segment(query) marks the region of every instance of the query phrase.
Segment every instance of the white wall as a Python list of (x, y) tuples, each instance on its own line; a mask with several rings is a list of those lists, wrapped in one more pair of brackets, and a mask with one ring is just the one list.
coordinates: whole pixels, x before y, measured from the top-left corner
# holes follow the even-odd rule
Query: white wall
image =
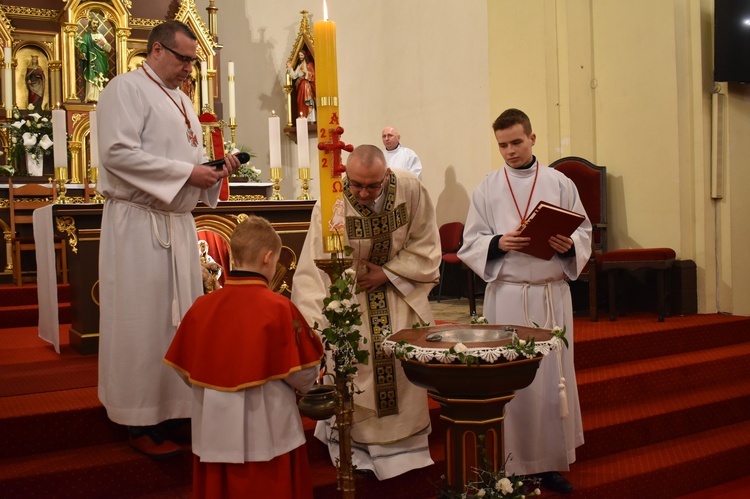
[[(436, 206), (439, 223), (465, 219), (471, 192), (489, 171), (502, 165), (489, 125), (507, 107), (519, 107), (529, 114), (538, 137), (535, 153), (544, 164), (566, 155), (580, 155), (609, 168), (610, 248), (668, 246), (676, 249), (678, 258), (694, 260), (698, 267), (698, 311), (750, 314), (750, 261), (744, 257), (750, 242), (748, 175), (750, 92), (743, 86), (729, 85), (730, 154), (726, 172), (726, 197), (711, 201), (709, 176), (712, 75), (713, 0), (407, 0), (329, 0), (329, 17), (337, 23), (341, 122), (347, 144), (380, 143), (380, 128), (390, 123), (400, 129), (404, 145), (417, 151), (425, 167), (424, 180)], [(268, 175), (267, 117), (273, 108), (284, 116), (284, 68), (297, 34), (301, 10), (309, 9), (311, 23), (322, 18), (322, 4), (291, 0), (276, 2), (248, 0), (219, 3), (219, 39), (223, 45), (221, 70), (233, 59), (237, 68), (238, 143), (251, 146), (258, 156), (255, 163)], [(289, 199), (299, 194), (294, 143), (283, 138), (282, 155), (286, 171), (282, 194)], [(204, 13), (209, 0), (198, 0), (197, 7)]]
[[(329, 18), (337, 24), (338, 70), (341, 125), (345, 128), (344, 141), (355, 145), (371, 143), (382, 147), (381, 129), (388, 124), (398, 127), (404, 145), (416, 151), (424, 166), (423, 181), (430, 191), (437, 210), (439, 224), (465, 219), (471, 192), (489, 170), (492, 145), (487, 46), (487, 7), (484, 1), (432, 0), (364, 0), (360, 1), (328, 0)], [(268, 178), (268, 145), (267, 118), (272, 110), (285, 117), (284, 70), (296, 38), (303, 8), (309, 10), (310, 25), (323, 17), (323, 2), (294, 0), (279, 2), (247, 0), (243, 2), (217, 2), (219, 41), (223, 46), (221, 69), (225, 73), (228, 60), (235, 61), (237, 89), (237, 143), (251, 147), (258, 157), (253, 160)], [(299, 196), (299, 184), (296, 179), (296, 145), (283, 136), (282, 153), (285, 179), (282, 184), (282, 195), (288, 199)], [(200, 0), (195, 4), (203, 16), (208, 0)], [(311, 142), (311, 158), (317, 158), (315, 143)], [(226, 95), (226, 78), (222, 75), (222, 94)], [(318, 184), (313, 180), (312, 192), (317, 198)]]

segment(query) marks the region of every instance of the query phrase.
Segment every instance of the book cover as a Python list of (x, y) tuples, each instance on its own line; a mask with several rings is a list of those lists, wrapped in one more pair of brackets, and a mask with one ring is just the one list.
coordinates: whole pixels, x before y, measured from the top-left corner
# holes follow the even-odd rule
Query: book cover
[(559, 234), (570, 236), (581, 224), (585, 219), (584, 215), (570, 211), (546, 202), (540, 201), (526, 221), (519, 229), (521, 232), (520, 236), (531, 238), (528, 246), (518, 251), (546, 260), (551, 259), (556, 252), (549, 244), (550, 237)]

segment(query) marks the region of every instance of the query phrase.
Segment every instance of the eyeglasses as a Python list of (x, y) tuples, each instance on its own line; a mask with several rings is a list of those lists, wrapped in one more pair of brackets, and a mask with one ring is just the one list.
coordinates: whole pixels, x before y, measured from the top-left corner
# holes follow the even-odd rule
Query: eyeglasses
[(388, 175), (387, 171), (386, 174), (378, 183), (363, 185), (357, 182), (349, 180), (350, 187), (359, 191), (366, 191), (371, 192), (376, 191), (381, 188), (383, 183)]
[(197, 62), (199, 58), (195, 58), (183, 55), (177, 52), (171, 48), (163, 44), (160, 45), (164, 48), (173, 54), (178, 60), (184, 64), (193, 64)]

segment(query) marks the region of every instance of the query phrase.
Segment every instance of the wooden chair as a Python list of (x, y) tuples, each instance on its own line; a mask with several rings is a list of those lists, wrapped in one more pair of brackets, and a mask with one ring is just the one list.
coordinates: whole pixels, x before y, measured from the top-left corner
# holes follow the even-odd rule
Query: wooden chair
[[(20, 287), (24, 281), (21, 255), (23, 251), (36, 251), (33, 233), (33, 211), (48, 205), (55, 201), (56, 195), (55, 188), (39, 184), (31, 183), (19, 186), (13, 184), (12, 178), (9, 182), (9, 208), (11, 232), (11, 246), (13, 254), (13, 282)], [(67, 284), (68, 280), (67, 273), (67, 258), (64, 238), (54, 235), (54, 246), (56, 254), (57, 272), (61, 277), (63, 283)]]
[(592, 322), (598, 321), (598, 298), (597, 276), (601, 269), (602, 256), (607, 252), (607, 218), (606, 201), (607, 197), (606, 184), (606, 167), (595, 165), (587, 160), (579, 157), (570, 156), (559, 159), (550, 165), (571, 179), (576, 186), (587, 214), (593, 226), (592, 253), (589, 261), (579, 277), (581, 281), (588, 282), (589, 306), (589, 315)]
[(464, 226), (462, 222), (450, 222), (440, 226), (439, 231), (442, 255), (440, 266), (440, 281), (438, 289), (438, 294), (437, 301), (440, 302), (442, 293), (442, 287), (444, 279), (445, 265), (458, 265), (462, 272), (464, 271), (461, 260), (457, 258), (457, 253), (462, 243), (463, 230)]

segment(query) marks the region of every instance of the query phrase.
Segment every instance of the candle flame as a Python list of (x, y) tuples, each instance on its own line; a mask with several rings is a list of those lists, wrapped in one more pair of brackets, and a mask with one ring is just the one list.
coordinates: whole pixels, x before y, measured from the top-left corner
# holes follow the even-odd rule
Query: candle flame
[(324, 0), (324, 20), (327, 21), (328, 19), (328, 12), (326, 0)]

